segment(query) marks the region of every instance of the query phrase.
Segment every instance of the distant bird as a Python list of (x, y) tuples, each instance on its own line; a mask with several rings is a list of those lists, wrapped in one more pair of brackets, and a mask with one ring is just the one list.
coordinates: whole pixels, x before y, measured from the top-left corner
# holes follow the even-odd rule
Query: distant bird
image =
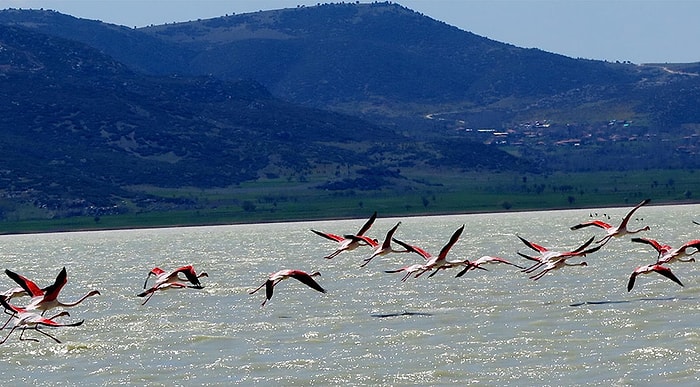
[[(382, 244), (375, 247), (374, 251), (368, 258), (364, 259), (364, 262), (359, 266), (362, 267), (366, 266), (373, 258), (379, 256), (383, 256), (393, 252), (394, 253), (402, 253), (409, 252), (409, 250), (397, 250), (393, 248), (391, 244), (393, 236), (399, 226), (402, 222), (398, 222), (395, 226), (388, 231)], [(345, 237), (355, 238), (359, 240), (363, 240), (362, 236), (351, 236), (349, 235)], [(368, 238), (364, 238), (365, 241)]]
[[(197, 274), (192, 265), (185, 265), (174, 270), (167, 272), (158, 267), (151, 269), (148, 274), (144, 285), (144, 289), (147, 287), (148, 281), (151, 275), (155, 275), (156, 279), (154, 285), (146, 291), (137, 294), (138, 297), (147, 297), (141, 305), (145, 305), (155, 293), (157, 291), (161, 291), (178, 288), (183, 288), (204, 289), (198, 278), (204, 277), (208, 277), (208, 273), (204, 272)], [(179, 276), (181, 272), (185, 277), (184, 279)], [(193, 285), (188, 285), (184, 282), (190, 282)]]
[(651, 264), (649, 265), (641, 266), (634, 270), (629, 279), (627, 288), (628, 292), (631, 291), (634, 286), (635, 282), (637, 276), (643, 274), (647, 274), (655, 272), (664, 276), (670, 279), (682, 287), (683, 285), (680, 280), (672, 273), (670, 269), (659, 264)]
[[(327, 233), (311, 229), (311, 231), (320, 236), (338, 243), (339, 245), (335, 251), (323, 258), (331, 259), (344, 251), (351, 251), (362, 245), (369, 245), (373, 247), (377, 247), (378, 243), (370, 238), (369, 241), (356, 238), (348, 238), (338, 235), (330, 233)], [(355, 236), (363, 236), (370, 229), (377, 217), (377, 212), (375, 211), (372, 216), (368, 219)]]
[(265, 282), (257, 288), (249, 292), (249, 294), (254, 294), (264, 286), (266, 289), (266, 299), (262, 302), (261, 306), (264, 306), (268, 300), (272, 298), (275, 285), (284, 279), (293, 278), (318, 291), (323, 293), (327, 292), (312, 278), (315, 276), (320, 276), (320, 273), (317, 271), (310, 274), (300, 270), (296, 270), (284, 269), (271, 274)]
[(60, 343), (58, 339), (51, 335), (39, 329), (40, 326), (59, 327), (78, 326), (82, 324), (84, 320), (78, 322), (67, 324), (58, 323), (54, 320), (59, 317), (69, 315), (69, 312), (63, 311), (49, 318), (45, 318), (34, 312), (30, 312), (23, 308), (12, 305), (7, 301), (5, 297), (0, 297), (0, 302), (4, 308), (13, 312), (13, 318), (15, 318), (15, 323), (13, 327), (4, 339), (0, 343), (1, 344), (5, 343), (9, 337), (17, 328), (21, 328), (20, 340), (39, 341), (36, 339), (24, 339), (23, 336), (25, 330), (30, 329), (34, 330), (54, 340), (55, 342)]
[(446, 259), (447, 255), (456, 242), (458, 241), (464, 229), (465, 225), (463, 225), (454, 232), (447, 243), (442, 248), (437, 256), (433, 256), (425, 250), (417, 246), (411, 245), (399, 240), (393, 239), (397, 244), (402, 246), (408, 252), (414, 252), (423, 257), (426, 261), (419, 270), (416, 271), (415, 278), (416, 278), (428, 271), (435, 270), (430, 276), (433, 276), (438, 270), (468, 264), (463, 261), (449, 261)]
[(487, 264), (496, 264), (501, 263), (514, 266), (520, 269), (525, 269), (525, 268), (516, 264), (510, 262), (504, 259), (499, 257), (489, 256), (483, 256), (478, 259), (474, 261), (468, 262), (472, 265), (466, 265), (466, 267), (455, 276), (458, 277), (462, 277), (466, 272), (480, 268), (486, 270), (486, 269), (481, 267), (482, 265)]
[(37, 285), (32, 281), (23, 276), (6, 269), (5, 273), (18, 284), (32, 297), (24, 308), (29, 311), (36, 310), (42, 311), (42, 314), (48, 310), (58, 307), (73, 307), (81, 303), (88, 298), (95, 295), (100, 295), (99, 290), (92, 290), (76, 301), (69, 303), (64, 303), (58, 300), (57, 297), (67, 282), (67, 274), (65, 266), (56, 278), (55, 283), (43, 289), (39, 289)]
[(599, 220), (596, 220), (582, 223), (572, 226), (571, 231), (590, 226), (595, 226), (604, 229), (607, 235), (595, 243), (604, 244), (614, 237), (621, 237), (628, 234), (634, 234), (643, 231), (647, 231), (651, 228), (648, 226), (635, 230), (631, 231), (627, 229), (627, 225), (633, 213), (642, 206), (650, 202), (650, 199), (645, 199), (632, 209), (628, 213), (623, 219), (619, 226), (615, 227), (609, 224)]
[[(675, 249), (668, 245), (662, 245), (655, 240), (646, 238), (632, 238), (633, 242), (643, 243), (651, 245), (658, 252), (657, 264), (667, 264), (675, 261), (686, 262), (695, 262), (695, 258), (683, 259), (683, 257), (687, 257), (693, 255), (699, 251), (700, 251), (700, 240), (696, 239), (690, 241)], [(695, 250), (689, 253), (687, 249), (694, 248)]]
[[(149, 279), (152, 275), (156, 277), (155, 286), (165, 283), (180, 282), (187, 281), (191, 283), (192, 287), (200, 289), (202, 288), (199, 278), (204, 277), (208, 277), (208, 273), (204, 272), (197, 274), (192, 265), (186, 265), (168, 272), (158, 267), (155, 267), (149, 271), (143, 287), (145, 290)], [(182, 279), (178, 275), (182, 273), (186, 278)]]

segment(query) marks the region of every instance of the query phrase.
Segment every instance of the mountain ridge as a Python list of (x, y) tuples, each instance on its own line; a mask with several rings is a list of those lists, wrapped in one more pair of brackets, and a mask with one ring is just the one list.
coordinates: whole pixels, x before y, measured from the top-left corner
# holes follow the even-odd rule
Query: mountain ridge
[[(604, 170), (612, 168), (697, 168), (700, 86), (693, 65), (644, 66), (575, 59), (489, 40), (426, 17), (395, 3), (337, 4), (261, 12), (141, 28), (129, 28), (76, 18), (51, 11), (0, 10), (0, 102), (3, 162), (0, 191), (19, 200), (6, 200), (2, 214), (20, 214), (19, 207), (35, 216), (48, 216), (47, 203), (55, 217), (90, 213), (86, 208), (123, 212), (207, 206), (196, 198), (153, 193), (166, 188), (236, 188), (240, 183), (270, 180), (295, 181), (321, 193), (375, 190), (410, 192), (435, 187), (434, 182), (409, 177), (412, 171), (437, 168), (455, 171), (473, 170), (547, 173), (558, 170)], [(579, 144), (567, 150), (556, 144)]]

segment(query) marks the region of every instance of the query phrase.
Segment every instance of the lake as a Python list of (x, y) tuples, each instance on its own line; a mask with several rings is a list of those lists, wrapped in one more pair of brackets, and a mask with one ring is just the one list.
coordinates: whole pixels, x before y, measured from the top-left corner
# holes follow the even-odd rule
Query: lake
[[(335, 244), (312, 233), (311, 228), (342, 235), (357, 232), (366, 219), (353, 220), (3, 236), (0, 245), (1, 265), (47, 286), (65, 265), (69, 279), (59, 299), (71, 302), (94, 288), (102, 293), (73, 308), (60, 322), (86, 321), (82, 326), (45, 330), (63, 342), (58, 344), (32, 330), (25, 333), (40, 342), (20, 341), (18, 330), (0, 347), (0, 376), (6, 385), (118, 385), (460, 385), (697, 385), (700, 378), (700, 273), (697, 263), (671, 263), (684, 288), (655, 273), (639, 277), (631, 293), (625, 286), (635, 267), (654, 262), (657, 253), (648, 245), (630, 242), (631, 236), (613, 239), (599, 251), (584, 258), (588, 266), (563, 268), (534, 281), (511, 265), (490, 265), (455, 279), (457, 268), (400, 282), (402, 275), (383, 272), (422, 261), (417, 254), (392, 254), (374, 259), (364, 269), (359, 267), (371, 249), (362, 247), (329, 260), (322, 258), (336, 248)], [(515, 235), (556, 250), (571, 250), (592, 236), (603, 237), (602, 229), (586, 228), (574, 231), (568, 227), (596, 217), (616, 225), (636, 202), (625, 208), (419, 217), (383, 218), (381, 214), (367, 234), (381, 240), (388, 229), (401, 220), (395, 237), (437, 254), (455, 230), (464, 224), (464, 232), (447, 259), (478, 258), (483, 255), (496, 255), (523, 266), (530, 263), (515, 253), (534, 254)], [(637, 234), (676, 246), (700, 237), (700, 227), (691, 222), (700, 219), (700, 205), (641, 207), (630, 220), (629, 229), (650, 225), (651, 231)], [(181, 289), (159, 292), (146, 304), (137, 296), (151, 267), (173, 269), (186, 263), (210, 275), (201, 279), (204, 289)], [(270, 273), (285, 268), (322, 272), (316, 279), (328, 292), (321, 294), (292, 279), (278, 283), (273, 297), (263, 308), (264, 290), (249, 296), (248, 291), (262, 284)], [(15, 285), (2, 274), (0, 291)], [(21, 306), (28, 299), (16, 298), (12, 302)]]

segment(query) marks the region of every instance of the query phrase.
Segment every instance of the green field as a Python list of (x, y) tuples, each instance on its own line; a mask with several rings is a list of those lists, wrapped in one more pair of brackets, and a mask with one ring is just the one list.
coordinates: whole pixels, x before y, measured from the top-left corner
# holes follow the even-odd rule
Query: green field
[(262, 180), (226, 189), (205, 190), (192, 188), (166, 189), (139, 187), (142, 191), (165, 198), (186, 198), (193, 203), (189, 208), (164, 211), (136, 211), (126, 214), (95, 217), (71, 217), (55, 219), (6, 220), (0, 224), (0, 233), (23, 233), (202, 225), (227, 224), (363, 217), (376, 210), (382, 216), (401, 216), (435, 214), (540, 210), (568, 208), (592, 208), (633, 205), (647, 197), (652, 199), (652, 204), (700, 203), (700, 177), (692, 170), (649, 170), (641, 171), (579, 173), (528, 174), (467, 172), (458, 174), (435, 171), (429, 176), (403, 171), (407, 179), (397, 181), (394, 187), (375, 190), (322, 191), (314, 187), (321, 181), (310, 178), (302, 182), (283, 180)]

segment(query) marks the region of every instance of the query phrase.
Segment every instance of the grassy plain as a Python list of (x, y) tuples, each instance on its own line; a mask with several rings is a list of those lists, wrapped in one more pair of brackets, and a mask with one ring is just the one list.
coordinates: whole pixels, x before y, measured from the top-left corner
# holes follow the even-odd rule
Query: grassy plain
[(647, 197), (652, 199), (652, 204), (676, 204), (700, 202), (700, 176), (693, 170), (657, 170), (579, 173), (528, 174), (471, 172), (458, 173), (435, 170), (429, 174), (401, 171), (405, 179), (398, 179), (393, 186), (375, 190), (360, 190), (328, 191), (315, 188), (323, 179), (310, 177), (301, 182), (282, 179), (261, 180), (226, 189), (205, 190), (192, 188), (162, 189), (143, 187), (139, 189), (164, 198), (186, 198), (193, 203), (189, 208), (166, 211), (144, 211), (97, 217), (77, 217), (7, 221), (0, 223), (0, 233), (25, 233), (204, 225), (269, 222), (362, 217), (375, 210), (382, 216), (401, 216), (435, 214), (516, 211), (572, 208), (595, 208), (633, 205)]

